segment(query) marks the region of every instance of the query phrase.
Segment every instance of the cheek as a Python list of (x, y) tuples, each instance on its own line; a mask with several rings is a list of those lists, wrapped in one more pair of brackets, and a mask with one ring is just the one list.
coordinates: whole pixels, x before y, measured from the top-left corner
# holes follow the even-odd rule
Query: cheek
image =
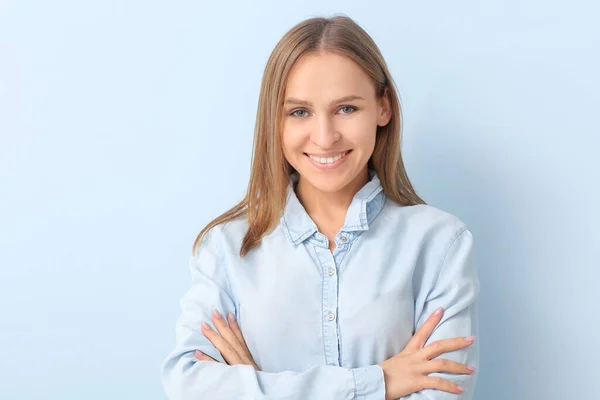
[(295, 167), (297, 166), (298, 152), (299, 147), (297, 137), (293, 135), (293, 133), (289, 131), (284, 131), (282, 135), (282, 145), (283, 153), (285, 158), (291, 165)]
[(304, 143), (306, 139), (306, 135), (302, 129), (298, 126), (295, 126), (291, 124), (288, 124), (284, 126), (282, 134), (282, 144), (285, 152), (291, 153), (300, 149)]
[(345, 139), (350, 142), (353, 143), (356, 148), (366, 151), (371, 151), (375, 144), (377, 128), (377, 125), (369, 118), (358, 118), (353, 121), (350, 121), (342, 127), (340, 129)]

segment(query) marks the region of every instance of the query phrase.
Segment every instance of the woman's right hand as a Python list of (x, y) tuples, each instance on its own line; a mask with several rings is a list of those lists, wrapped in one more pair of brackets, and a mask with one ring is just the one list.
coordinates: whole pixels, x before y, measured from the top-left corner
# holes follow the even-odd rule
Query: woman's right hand
[(434, 329), (441, 320), (444, 311), (440, 308), (433, 314), (427, 320), (411, 339), (402, 352), (380, 364), (383, 370), (386, 390), (386, 399), (396, 399), (424, 389), (435, 389), (457, 394), (465, 391), (462, 387), (438, 377), (430, 377), (429, 374), (443, 372), (457, 374), (473, 374), (474, 367), (444, 359), (432, 359), (444, 353), (453, 351), (467, 347), (473, 344), (475, 337), (461, 337), (436, 341), (424, 347)]

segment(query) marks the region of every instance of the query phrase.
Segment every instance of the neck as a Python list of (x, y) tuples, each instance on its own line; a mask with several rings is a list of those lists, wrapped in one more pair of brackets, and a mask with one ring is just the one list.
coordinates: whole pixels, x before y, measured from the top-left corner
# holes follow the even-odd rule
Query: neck
[(356, 178), (347, 185), (339, 190), (334, 192), (324, 192), (316, 188), (300, 176), (296, 190), (296, 194), (299, 200), (311, 218), (316, 221), (321, 221), (328, 224), (332, 224), (342, 226), (345, 220), (347, 211), (355, 195), (369, 180), (369, 173), (368, 168), (366, 165), (364, 170), (359, 173)]

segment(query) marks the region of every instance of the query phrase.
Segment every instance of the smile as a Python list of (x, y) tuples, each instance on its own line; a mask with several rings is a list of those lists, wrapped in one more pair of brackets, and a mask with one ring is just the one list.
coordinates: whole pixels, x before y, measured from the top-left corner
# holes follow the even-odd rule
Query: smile
[(350, 151), (346, 151), (334, 155), (330, 155), (326, 157), (315, 155), (310, 154), (306, 154), (310, 159), (320, 164), (332, 164), (337, 162), (344, 158), (349, 152)]

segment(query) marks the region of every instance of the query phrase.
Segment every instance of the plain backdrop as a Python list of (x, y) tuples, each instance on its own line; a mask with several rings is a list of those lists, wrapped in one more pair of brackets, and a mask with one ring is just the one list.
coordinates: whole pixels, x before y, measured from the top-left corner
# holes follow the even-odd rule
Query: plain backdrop
[(258, 93), (263, 70), (271, 50), (286, 31), (305, 18), (345, 13), (364, 27), (377, 42), (393, 74), (401, 96), (404, 119), (403, 151), (409, 176), (426, 202), (463, 218), (475, 236), (481, 285), (480, 316), (481, 363), (476, 400), (595, 399), (597, 395), (598, 327), (600, 264), (599, 160), (600, 50), (599, 6), (593, 1), (492, 0), (482, 1), (214, 1), (30, 1), (0, 0), (0, 399), (102, 400), (109, 399), (165, 399), (159, 373), (160, 364), (174, 345), (174, 325), (179, 312), (179, 299), (191, 283), (186, 263), (195, 237), (207, 222), (237, 202), (246, 190)]

